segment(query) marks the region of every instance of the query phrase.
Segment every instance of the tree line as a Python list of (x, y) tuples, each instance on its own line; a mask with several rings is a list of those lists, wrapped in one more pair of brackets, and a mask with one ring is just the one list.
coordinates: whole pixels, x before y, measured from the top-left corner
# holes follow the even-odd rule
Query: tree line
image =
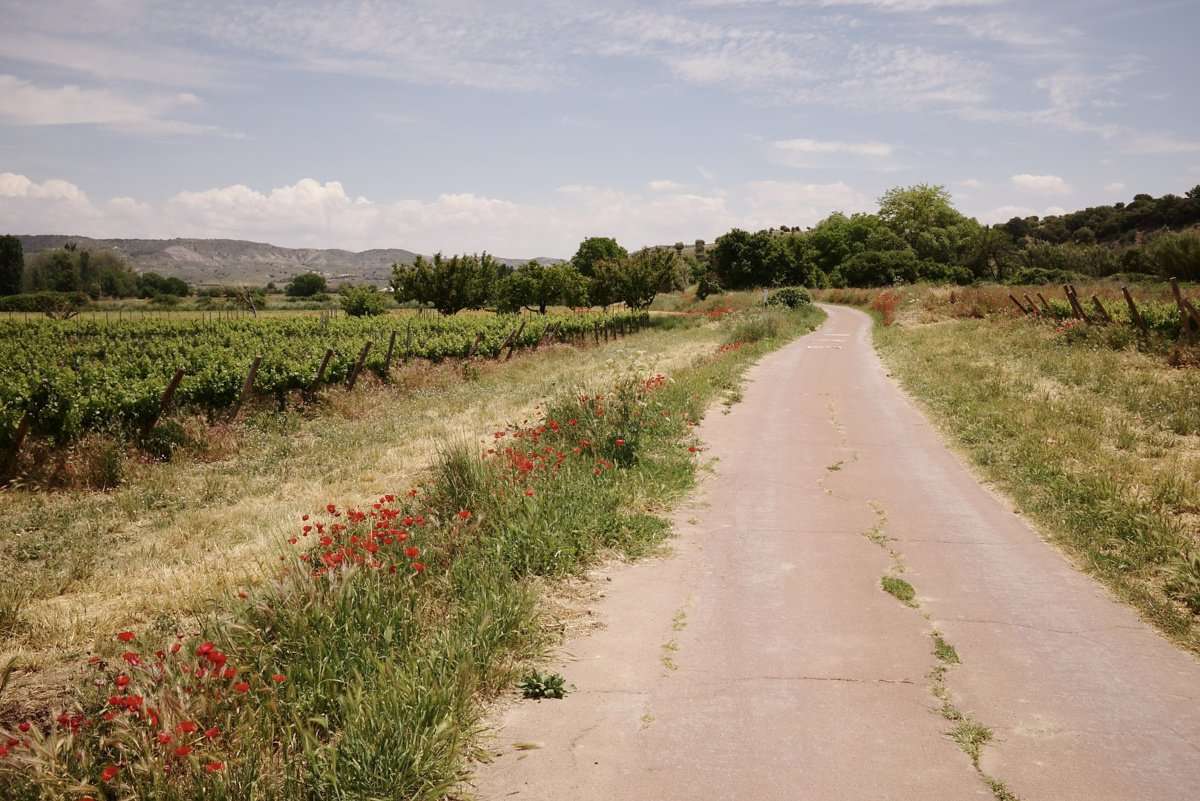
[(93, 252), (69, 243), (61, 248), (43, 251), (26, 261), (19, 237), (0, 235), (0, 297), (28, 293), (54, 293), (81, 294), (93, 299), (106, 298), (155, 298), (161, 296), (183, 297), (191, 294), (190, 286), (179, 278), (163, 276), (155, 272), (135, 273), (118, 254), (105, 250)]
[(881, 197), (877, 213), (832, 214), (806, 230), (784, 226), (752, 233), (736, 229), (723, 236), (701, 257), (707, 262), (700, 284), (701, 293), (763, 286), (800, 285), (812, 287), (870, 287), (922, 281), (964, 284), (980, 281), (1047, 284), (1075, 275), (1100, 277), (1125, 273), (1200, 281), (1200, 230), (1188, 227), (1200, 224), (1200, 185), (1181, 197), (1137, 195), (1133, 203), (1093, 208), (1062, 216), (1018, 218), (996, 225), (984, 225), (954, 209), (949, 193), (942, 186), (922, 185), (892, 188)]
[(634, 310), (648, 308), (657, 293), (684, 289), (694, 277), (688, 263), (672, 248), (647, 248), (631, 254), (611, 237), (592, 237), (584, 240), (572, 260), (551, 265), (533, 261), (516, 268), (510, 268), (489, 254), (417, 257), (413, 264), (394, 264), (391, 285), (397, 302), (430, 306), (447, 315), (465, 309), (493, 308), (501, 312), (515, 312), (524, 309), (545, 314), (549, 306), (608, 306), (619, 302)]

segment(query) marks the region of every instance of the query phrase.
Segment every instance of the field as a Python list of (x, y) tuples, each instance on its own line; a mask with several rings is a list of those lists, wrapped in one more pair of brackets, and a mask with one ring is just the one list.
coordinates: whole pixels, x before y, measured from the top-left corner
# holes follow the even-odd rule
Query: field
[(449, 357), (499, 358), (505, 350), (534, 348), (545, 339), (574, 340), (625, 331), (645, 321), (635, 314), (569, 313), (541, 316), (464, 315), (446, 319), (428, 315), (386, 315), (375, 318), (284, 316), (218, 321), (172, 315), (159, 319), (119, 321), (96, 319), (0, 321), (0, 447), (12, 447), (27, 431), (64, 443), (92, 431), (112, 434), (145, 433), (158, 416), (165, 391), (178, 369), (184, 371), (172, 400), (180, 407), (200, 409), (212, 416), (240, 402), (246, 394), (271, 396), (282, 409), (294, 394), (344, 382), (362, 369), (387, 380), (392, 367), (414, 358), (437, 362)]
[(1181, 322), (1166, 285), (1134, 290), (1143, 314), (1152, 321), (1149, 335), (1141, 336), (1130, 325), (1118, 287), (1108, 282), (1080, 288), (1081, 296), (1105, 299), (1116, 324), (1087, 324), (1070, 319), (1066, 303), (1054, 304), (1057, 313), (1037, 319), (1021, 315), (1006, 295), (1052, 291), (1049, 287), (957, 289), (913, 288), (897, 291), (830, 291), (826, 297), (870, 307), (892, 324), (877, 328), (877, 350), (907, 389), (921, 400), (986, 477), (1011, 496), (1053, 542), (1176, 641), (1200, 653), (1200, 380), (1195, 346), (1177, 341)]
[[(713, 399), (736, 388), (737, 376), (756, 355), (813, 326), (820, 315), (811, 310), (664, 315), (624, 338), (564, 342), (505, 361), (415, 360), (353, 392), (325, 392), (315, 405), (256, 405), (238, 421), (180, 417), (205, 443), (164, 463), (128, 458), (119, 485), (108, 491), (10, 489), (0, 496), (0, 512), (9, 524), (0, 536), (0, 570), (21, 580), (5, 584), (0, 603), (0, 648), (13, 660), (0, 703), (0, 727), (32, 744), (0, 764), (4, 798), (36, 797), (37, 790), (79, 796), (108, 790), (142, 798), (438, 797), (461, 776), (483, 700), (511, 685), (517, 669), (548, 643), (536, 598), (542, 582), (577, 572), (606, 553), (642, 554), (667, 534), (659, 514), (690, 485), (698, 457), (688, 431)], [(151, 721), (175, 738), (167, 750), (144, 724)]]

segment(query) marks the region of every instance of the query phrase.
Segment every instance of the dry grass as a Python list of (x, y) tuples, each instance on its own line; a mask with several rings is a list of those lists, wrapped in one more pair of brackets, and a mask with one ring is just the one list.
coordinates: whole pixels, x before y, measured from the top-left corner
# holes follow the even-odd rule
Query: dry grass
[(876, 341), (885, 361), (910, 391), (923, 400), (988, 476), (1011, 494), (1051, 538), (1076, 558), (1082, 567), (1105, 581), (1173, 638), (1200, 652), (1200, 429), (1200, 370), (1169, 368), (1160, 354), (1140, 351), (1134, 342), (1116, 348), (1099, 326), (1081, 333), (1000, 316), (923, 323), (920, 311), (901, 317), (898, 325), (878, 329)]
[(71, 665), (122, 626), (167, 634), (207, 613), (214, 599), (253, 580), (296, 518), (336, 497), (340, 503), (369, 502), (378, 492), (402, 489), (434, 459), (436, 444), (453, 438), (474, 437), (532, 417), (538, 401), (574, 387), (608, 381), (636, 364), (644, 371), (670, 371), (712, 351), (725, 334), (717, 324), (697, 324), (649, 331), (593, 348), (556, 347), (503, 364), (481, 363), (466, 381), (459, 366), (413, 365), (393, 385), (362, 388), (352, 394), (331, 390), (320, 415), (308, 420), (300, 410), (281, 414), (266, 409), (252, 410), (243, 424), (193, 432), (211, 438), (212, 451), (226, 458), (153, 464), (125, 463), (125, 483), (109, 492), (75, 490), (51, 494), (16, 489), (0, 493), (0, 512), (7, 524), (0, 534), (0, 570), (18, 579), (23, 599), (9, 626), (0, 629), (0, 654), (16, 654), (20, 665), (5, 698), (43, 699), (66, 681)]

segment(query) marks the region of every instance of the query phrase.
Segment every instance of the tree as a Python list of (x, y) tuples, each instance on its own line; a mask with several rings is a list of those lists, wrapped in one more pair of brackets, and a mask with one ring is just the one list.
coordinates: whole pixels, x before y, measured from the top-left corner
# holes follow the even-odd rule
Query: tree
[(327, 291), (327, 285), (325, 277), (315, 272), (308, 272), (294, 276), (286, 286), (285, 293), (291, 297), (302, 297), (309, 298)]
[(24, 268), (23, 250), (20, 239), (15, 236), (7, 235), (0, 237), (0, 295), (12, 295), (21, 293)]
[(139, 296), (145, 298), (151, 298), (165, 296), (184, 297), (190, 294), (190, 288), (183, 280), (176, 277), (166, 277), (154, 272), (146, 272), (137, 277), (137, 288)]
[(430, 261), (419, 255), (413, 265), (393, 265), (392, 285), (398, 302), (415, 301), (424, 305), (431, 305), (443, 314), (453, 314), (463, 309), (482, 309), (491, 298), (497, 281), (503, 272), (502, 266), (490, 254), (454, 256), (446, 260), (439, 252)]
[(340, 290), (342, 306), (347, 315), (357, 317), (380, 315), (386, 313), (386, 297), (373, 286), (346, 286)]
[(587, 301), (587, 280), (569, 263), (547, 266), (535, 261), (531, 262), (498, 280), (495, 299), (498, 310), (510, 312), (525, 308), (535, 308), (540, 314), (545, 314), (549, 305), (579, 306)]
[(619, 260), (602, 261), (596, 264), (592, 286), (594, 291), (593, 301), (602, 300), (597, 304), (606, 306), (613, 302), (624, 302), (630, 309), (644, 309), (652, 303), (657, 293), (680, 289), (683, 278), (679, 259), (673, 250), (665, 248), (646, 248), (629, 257)]
[(619, 261), (625, 259), (629, 253), (612, 238), (608, 237), (592, 237), (583, 240), (571, 261), (576, 270), (583, 276), (592, 277), (595, 273), (596, 264), (602, 261)]

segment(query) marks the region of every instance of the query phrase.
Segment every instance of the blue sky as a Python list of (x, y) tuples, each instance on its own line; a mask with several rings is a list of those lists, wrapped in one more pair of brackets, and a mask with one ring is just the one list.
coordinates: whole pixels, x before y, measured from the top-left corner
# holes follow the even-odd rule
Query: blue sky
[(714, 237), (731, 228), (811, 224), (832, 210), (871, 210), (886, 187), (921, 182), (944, 183), (963, 211), (987, 222), (1187, 189), (1200, 183), (1200, 94), (1196, 86), (1195, 35), (1200, 29), (1200, 0), (1060, 0), (684, 0), (636, 3), (606, 0), (256, 2), (127, 0), (0, 2), (0, 229), (22, 233), (245, 238), (293, 246), (495, 252), (503, 256), (569, 255), (584, 235), (615, 235), (628, 247)]

